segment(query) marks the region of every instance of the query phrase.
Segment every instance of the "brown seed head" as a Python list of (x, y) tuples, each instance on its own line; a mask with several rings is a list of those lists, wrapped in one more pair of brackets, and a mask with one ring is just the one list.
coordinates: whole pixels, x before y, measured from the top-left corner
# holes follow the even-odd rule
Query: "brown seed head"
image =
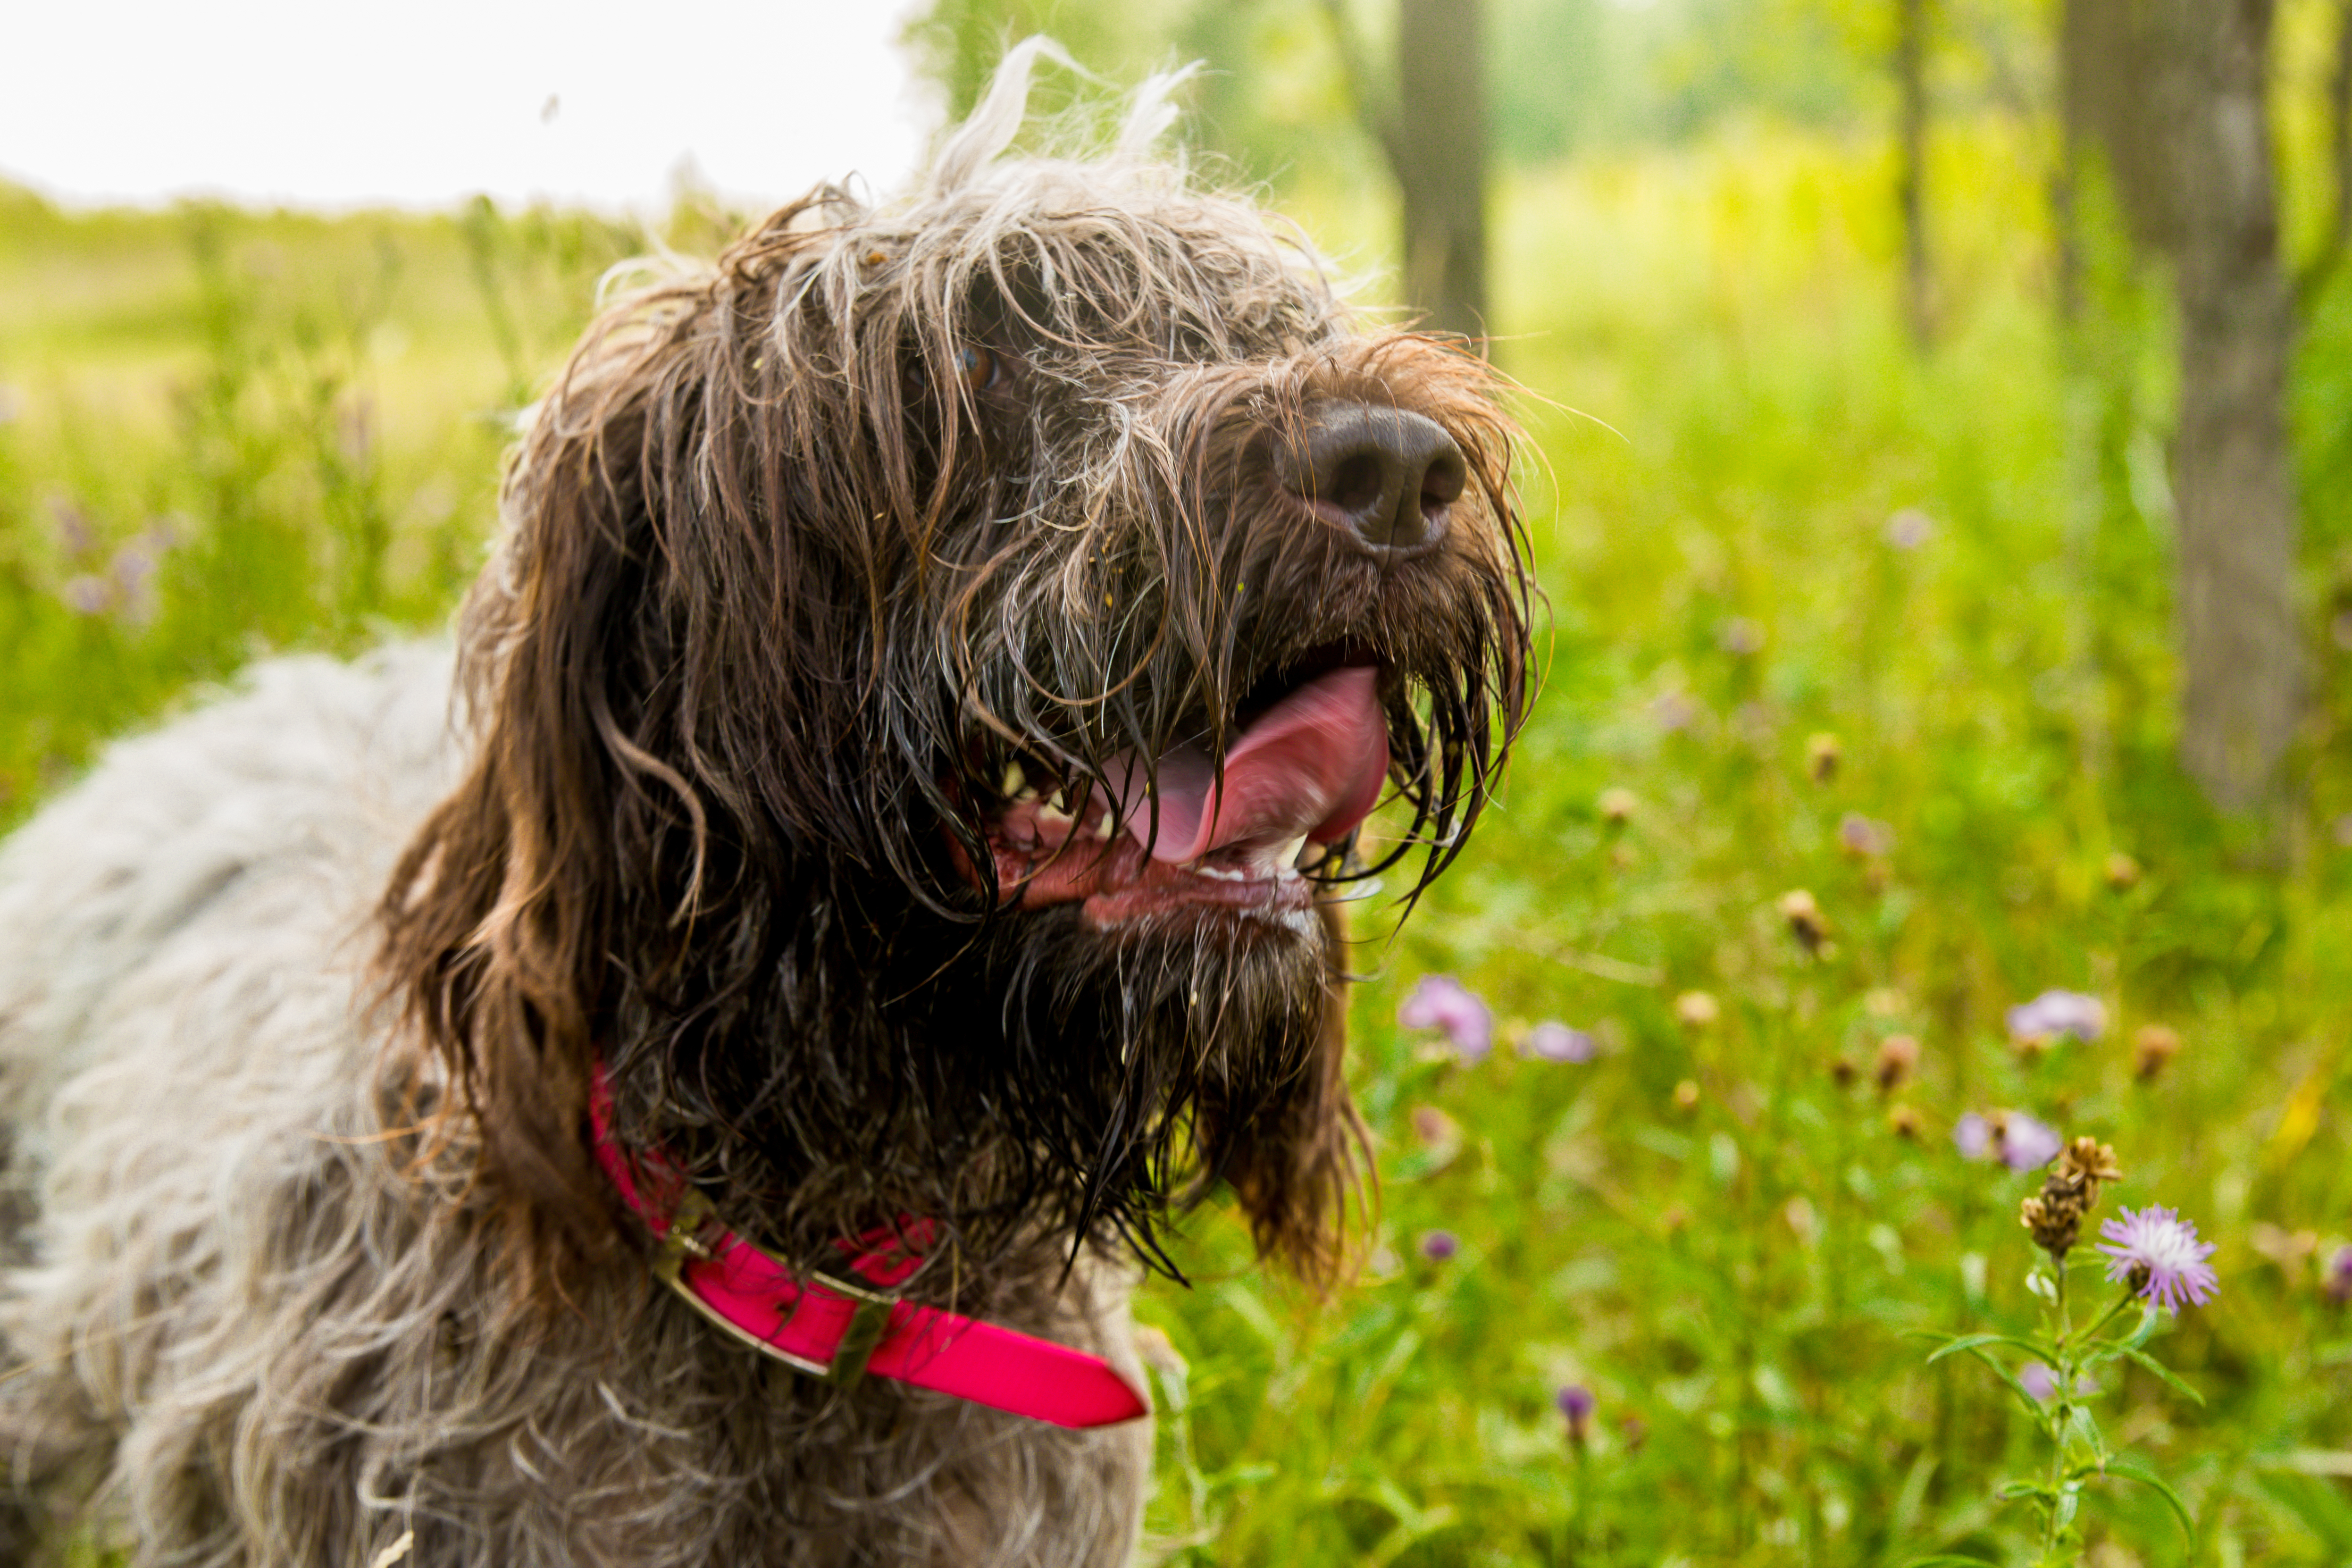
[(1636, 812), (1640, 804), (1632, 792), (1622, 787), (1612, 787), (1603, 791), (1598, 798), (1598, 810), (1605, 822), (1613, 826), (1625, 824)]
[(2085, 1208), (2095, 1202), (2100, 1184), (2122, 1180), (2122, 1173), (2113, 1148), (2085, 1135), (2071, 1139), (2062, 1152), (2053, 1177), (2084, 1192)]
[(1699, 1103), (1701, 1096), (1700, 1088), (1695, 1080), (1686, 1079), (1678, 1082), (1673, 1092), (1673, 1100), (1678, 1110), (1686, 1113), (1695, 1110)]
[(1843, 1055), (1831, 1060), (1829, 1071), (1833, 1082), (1841, 1089), (1850, 1087), (1859, 1075), (1859, 1069), (1852, 1059)]
[(1842, 747), (1837, 736), (1832, 732), (1821, 731), (1809, 736), (1806, 745), (1808, 774), (1816, 784), (1825, 784), (1835, 777), (1842, 757)]
[(2171, 1059), (2181, 1049), (2181, 1037), (2174, 1028), (2159, 1024), (2148, 1024), (2141, 1026), (2134, 1035), (2134, 1075), (2138, 1081), (2148, 1082), (2159, 1076)]
[(1829, 933), (1829, 926), (1812, 894), (1808, 889), (1799, 889), (1784, 894), (1778, 902), (1779, 911), (1787, 921), (1792, 933), (1808, 953), (1817, 953)]
[(1719, 1016), (1719, 1005), (1710, 993), (1694, 990), (1683, 993), (1675, 999), (1675, 1011), (1677, 1021), (1687, 1028), (1704, 1029), (1715, 1024)]
[(2104, 870), (2105, 879), (2110, 888), (2118, 892), (2129, 889), (2138, 882), (2143, 869), (2132, 857), (2120, 851), (2109, 853), (2105, 859)]
[(1916, 1109), (1906, 1103), (1898, 1103), (1890, 1108), (1887, 1116), (1889, 1128), (1895, 1135), (1907, 1141), (1916, 1141), (1922, 1132), (1922, 1117)]
[(1880, 1045), (1874, 1071), (1874, 1081), (1881, 1094), (1890, 1093), (1908, 1080), (1916, 1068), (1920, 1055), (1920, 1046), (1916, 1038), (1907, 1034), (1896, 1034), (1886, 1037)]

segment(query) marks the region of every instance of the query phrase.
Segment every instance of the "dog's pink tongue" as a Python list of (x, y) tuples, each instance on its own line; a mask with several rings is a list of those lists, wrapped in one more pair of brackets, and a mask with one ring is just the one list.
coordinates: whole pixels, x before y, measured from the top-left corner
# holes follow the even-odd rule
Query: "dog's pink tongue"
[[(1389, 765), (1386, 726), (1377, 700), (1377, 669), (1345, 666), (1302, 686), (1249, 726), (1225, 758), (1222, 790), (1209, 752), (1195, 745), (1180, 746), (1160, 759), (1157, 767), (1157, 835), (1150, 852), (1160, 862), (1183, 863), (1235, 845), (1278, 845), (1303, 836), (1321, 843), (1340, 839), (1369, 814), (1380, 796)], [(1129, 767), (1134, 787), (1123, 792), (1122, 820), (1139, 843), (1151, 837), (1154, 797), (1141, 789), (1140, 767)]]

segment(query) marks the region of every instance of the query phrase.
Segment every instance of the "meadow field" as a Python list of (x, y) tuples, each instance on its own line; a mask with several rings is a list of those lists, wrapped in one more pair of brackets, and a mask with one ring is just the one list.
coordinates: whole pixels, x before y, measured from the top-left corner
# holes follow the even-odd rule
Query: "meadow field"
[[(2096, 214), (2085, 232), (2086, 307), (2069, 323), (2054, 309), (2042, 145), (1996, 116), (1938, 140), (1941, 339), (1920, 353), (1902, 330), (1882, 143), (1757, 126), (1511, 175), (1498, 195), (1498, 360), (1524, 388), (1529, 527), (1549, 605), (1545, 686), (1502, 798), (1461, 862), (1398, 931), (1393, 901), (1362, 903), (1353, 1079), (1378, 1145), (1379, 1215), (1355, 1284), (1322, 1301), (1251, 1268), (1238, 1226), (1213, 1205), (1176, 1252), (1192, 1284), (1148, 1288), (1140, 1312), (1168, 1336), (1151, 1552), (1185, 1564), (1885, 1564), (2032, 1561), (2039, 1516), (2000, 1487), (2046, 1464), (2030, 1399), (1966, 1356), (1929, 1363), (1927, 1332), (2022, 1333), (2040, 1317), (2018, 1205), (2040, 1179), (1964, 1152), (1969, 1118), (2010, 1113), (2113, 1144), (2125, 1178), (2103, 1206), (2173, 1205), (2217, 1245), (2218, 1294), (2159, 1323), (2153, 1360), (2103, 1367), (2085, 1406), (2117, 1471), (2084, 1488), (2079, 1524), (2095, 1564), (2320, 1564), (2352, 1560), (2352, 1296), (2347, 1045), (2352, 1045), (2352, 291), (2317, 300), (2297, 374), (2312, 696), (2293, 810), (2276, 823), (2218, 820), (2175, 766), (2165, 312)], [(655, 242), (709, 248), (724, 217), (688, 202), (661, 233), (581, 214), (495, 210), (320, 217), (212, 209), (71, 216), (0, 191), (0, 825), (21, 820), (115, 734), (195, 700), (266, 650), (362, 646), (438, 627), (481, 553), (510, 420), (585, 319), (599, 273)], [(1376, 270), (1385, 213), (1352, 192), (1312, 188), (1288, 197), (1311, 233)], [(2096, 1000), (2069, 1032), (2011, 1027), (2010, 1010), (2053, 989)], [(1446, 999), (1452, 1030), (1407, 1027), (1415, 1002)], [(2085, 1241), (2074, 1289), (2104, 1290)]]

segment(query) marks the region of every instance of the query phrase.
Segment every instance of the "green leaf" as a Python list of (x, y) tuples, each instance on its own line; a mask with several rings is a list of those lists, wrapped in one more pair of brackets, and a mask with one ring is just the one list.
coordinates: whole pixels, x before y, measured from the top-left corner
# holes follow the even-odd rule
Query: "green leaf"
[(1910, 1560), (1904, 1568), (1945, 1568), (1948, 1565), (1955, 1565), (1958, 1568), (1993, 1568), (1992, 1560), (1948, 1553), (1941, 1553)]
[(2168, 1386), (2201, 1405), (2205, 1404), (2203, 1396), (2153, 1358), (2139, 1350), (2126, 1348), (2122, 1353), (2134, 1363), (2155, 1374)]
[(1952, 1353), (1977, 1350), (1980, 1345), (2000, 1344), (2021, 1350), (2044, 1361), (2055, 1361), (2057, 1353), (2053, 1348), (2032, 1341), (2005, 1334), (1986, 1332), (1958, 1336), (1935, 1335), (1946, 1342), (1927, 1358), (1929, 1364)]
[(2107, 1475), (2137, 1482), (2153, 1489), (2171, 1508), (2193, 1547), (2197, 1540), (2197, 1531), (2193, 1516), (2185, 1502), (2169, 1484), (2153, 1472), (2133, 1462), (2111, 1458), (2106, 1467)]
[(1973, 1335), (1953, 1342), (1928, 1358), (1931, 1363), (1944, 1354), (1960, 1351), (1970, 1354), (1992, 1370), (2037, 1419), (2042, 1415), (2042, 1405), (2019, 1381), (2010, 1369), (1984, 1349), (1985, 1342), (2014, 1344), (2022, 1342), (2000, 1335)]
[(2265, 1471), (2255, 1478), (2260, 1488), (2274, 1500), (2288, 1510), (2322, 1542), (2329, 1552), (2338, 1561), (2352, 1555), (2352, 1504), (2347, 1504), (2336, 1487), (2317, 1476)]

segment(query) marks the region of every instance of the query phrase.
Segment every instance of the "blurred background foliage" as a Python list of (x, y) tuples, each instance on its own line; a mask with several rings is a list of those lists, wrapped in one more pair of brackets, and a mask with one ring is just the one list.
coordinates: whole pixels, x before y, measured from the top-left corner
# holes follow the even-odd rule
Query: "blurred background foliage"
[[(1361, 906), (1356, 1072), (1383, 1178), (1362, 1279), (1324, 1302), (1266, 1278), (1222, 1210), (1204, 1213), (1181, 1255), (1193, 1288), (1151, 1287), (1141, 1313), (1169, 1337), (1150, 1556), (1196, 1564), (1903, 1563), (1936, 1552), (2022, 1562), (2029, 1519), (1990, 1499), (2030, 1452), (2031, 1425), (1973, 1370), (1925, 1366), (1910, 1330), (2016, 1327), (2033, 1318), (2015, 1207), (2033, 1182), (1953, 1148), (1959, 1115), (2011, 1108), (2117, 1146), (2126, 1204), (2177, 1204), (2221, 1245), (2221, 1295), (2160, 1343), (2205, 1405), (2130, 1371), (2096, 1402), (2111, 1436), (2176, 1480), (2197, 1519), (2191, 1541), (2149, 1494), (2095, 1488), (2084, 1517), (2096, 1563), (2324, 1563), (2352, 1560), (2352, 1331), (2335, 1258), (2352, 1235), (2346, 1074), (2352, 995), (2352, 279), (2319, 270), (2297, 306), (2288, 398), (2297, 523), (2292, 614), (2305, 673), (2281, 802), (2255, 817), (2218, 814), (2180, 765), (2175, 463), (2181, 374), (2174, 289), (2091, 156), (2070, 184), (2054, 7), (2019, 0), (1940, 0), (1924, 12), (1921, 170), (1934, 319), (1923, 342), (1907, 295), (1896, 0), (1491, 0), (1484, 19), (1492, 354), (1525, 389), (1528, 521), (1550, 605), (1547, 686), (1504, 798), (1469, 854), (1399, 935), (1389, 904)], [(660, 225), (480, 204), (445, 215), (63, 211), (0, 191), (0, 819), (68, 784), (104, 737), (185, 703), (266, 650), (351, 647), (438, 626), (481, 556), (511, 420), (584, 322), (604, 269), (657, 243), (708, 251), (739, 216), (689, 189)], [(1396, 189), (1341, 45), (1387, 59), (1397, 21), (1371, 0), (943, 0), (910, 23), (910, 44), (950, 107), (968, 103), (1005, 39), (1047, 28), (1111, 83), (1201, 58), (1188, 132), (1392, 301), (1401, 292)], [(2331, 89), (2343, 17), (2334, 0), (2281, 0), (2266, 63), (2284, 264), (2325, 254), (2336, 200)], [(1494, 1010), (1492, 1054), (1398, 1022), (1399, 1005), (1430, 973), (1455, 975)], [(2095, 1039), (2012, 1040), (2006, 1010), (2053, 986), (2097, 996), (2108, 1021)], [(1589, 1035), (1591, 1060), (1524, 1054), (1547, 1020)], [(1597, 1398), (1581, 1444), (1554, 1405), (1567, 1384)], [(1801, 888), (1827, 929), (1801, 941), (1781, 902)]]

